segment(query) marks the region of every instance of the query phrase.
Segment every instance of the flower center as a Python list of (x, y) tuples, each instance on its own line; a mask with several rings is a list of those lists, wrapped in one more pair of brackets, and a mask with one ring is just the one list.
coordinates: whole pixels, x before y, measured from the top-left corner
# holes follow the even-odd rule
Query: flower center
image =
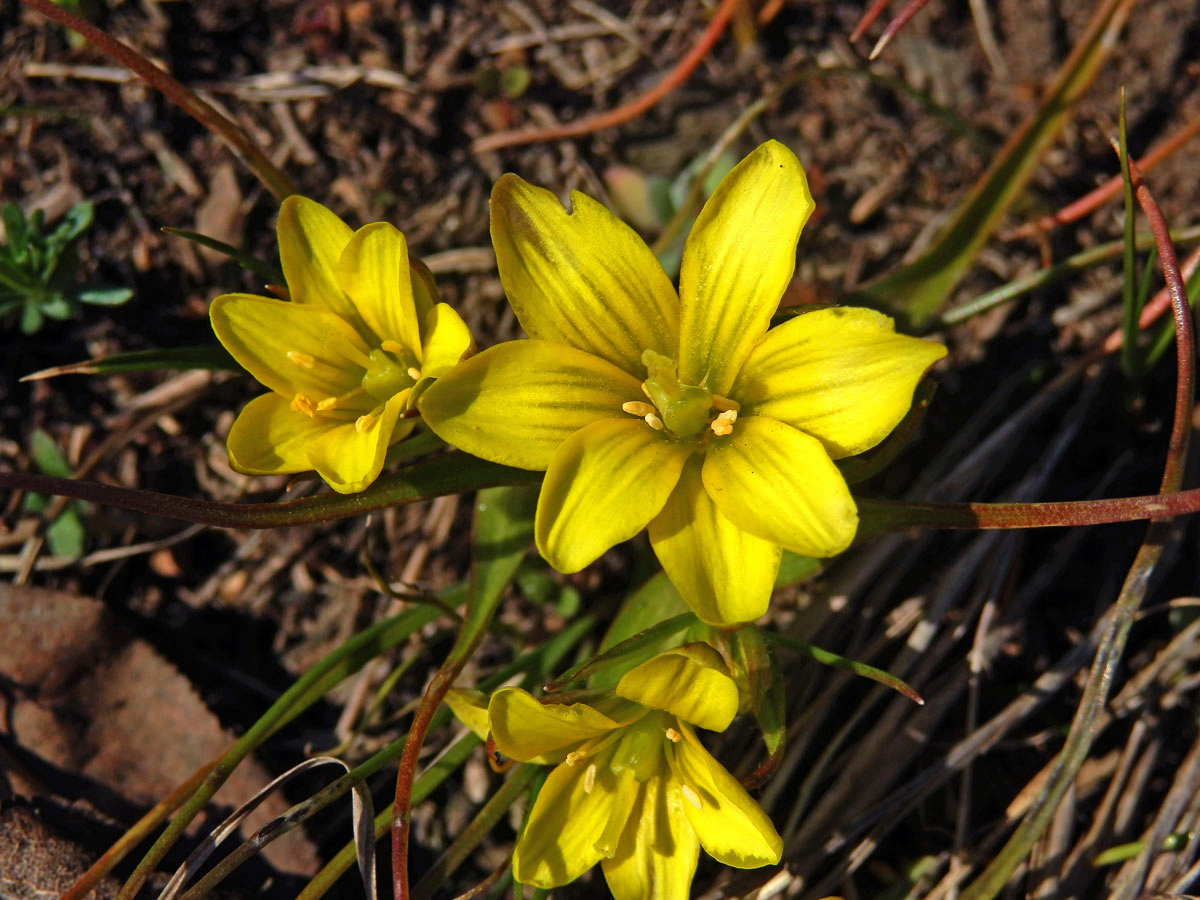
[[(382, 413), (384, 404), (398, 393), (413, 386), (422, 376), (403, 346), (398, 342), (385, 340), (365, 357), (355, 361), (362, 366), (361, 384), (342, 394), (317, 400), (303, 393), (296, 393), (289, 408), (312, 418), (318, 415), (342, 421), (354, 421), (356, 430), (361, 433), (369, 431)], [(311, 370), (323, 364), (308, 353), (293, 350), (286, 353), (286, 359), (299, 368)]]
[(712, 393), (702, 385), (686, 385), (679, 382), (676, 361), (651, 350), (645, 350), (641, 359), (647, 370), (647, 378), (642, 384), (642, 391), (651, 402), (629, 401), (622, 405), (623, 412), (643, 418), (654, 430), (664, 430), (677, 439), (699, 439), (708, 430), (719, 436), (731, 435), (740, 405), (735, 401)]

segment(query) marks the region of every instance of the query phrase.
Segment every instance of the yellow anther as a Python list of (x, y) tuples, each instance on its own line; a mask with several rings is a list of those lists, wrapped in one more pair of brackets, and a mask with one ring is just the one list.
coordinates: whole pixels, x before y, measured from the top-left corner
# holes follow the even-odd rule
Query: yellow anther
[(368, 413), (358, 417), (355, 421), (355, 428), (357, 433), (365, 433), (372, 427), (377, 420), (373, 414)]
[(740, 412), (740, 403), (730, 398), (715, 394), (712, 394), (712, 403), (713, 407), (722, 412), (730, 411), (731, 410)]
[(296, 366), (307, 369), (312, 369), (315, 364), (315, 359), (312, 355), (299, 351), (292, 350), (286, 352), (286, 358)]
[(380, 346), (382, 350), (389, 353), (398, 354), (402, 352), (404, 348), (402, 344), (393, 340), (384, 340)]
[(585, 771), (584, 780), (584, 790), (585, 794), (590, 794), (594, 788), (597, 770), (595, 764), (590, 764)]
[(664, 425), (661, 419), (654, 413), (649, 413), (644, 416), (644, 419), (650, 427), (657, 431), (663, 430)]
[(361, 387), (357, 387), (337, 397), (330, 397), (322, 400), (315, 405), (318, 412), (325, 412), (336, 408), (344, 402), (365, 393)]
[(643, 417), (655, 413), (656, 409), (652, 404), (639, 401), (630, 401), (622, 404), (622, 410), (626, 413), (639, 417)]
[(290, 405), (291, 410), (308, 416), (312, 418), (319, 407), (313, 403), (312, 399), (303, 393), (297, 393), (293, 399)]
[(653, 397), (650, 392), (645, 383), (643, 382), (640, 386), (642, 391), (645, 395), (649, 399), (653, 400)]
[(733, 432), (733, 424), (737, 418), (737, 411), (730, 409), (719, 414), (710, 424), (712, 431), (719, 436), (726, 436)]
[(418, 368), (414, 367), (409, 367), (407, 370), (407, 375), (415, 381), (419, 381), (421, 378), (421, 372)]
[(685, 784), (681, 788), (681, 793), (685, 800), (696, 809), (699, 810), (703, 808), (703, 804), (700, 797), (693, 788)]
[(566, 756), (565, 761), (568, 766), (573, 766), (586, 759), (586, 754), (576, 751), (571, 751)]
[(673, 728), (669, 728), (665, 729), (665, 734), (668, 740), (669, 740), (673, 743), (678, 743), (681, 739), (680, 733)]

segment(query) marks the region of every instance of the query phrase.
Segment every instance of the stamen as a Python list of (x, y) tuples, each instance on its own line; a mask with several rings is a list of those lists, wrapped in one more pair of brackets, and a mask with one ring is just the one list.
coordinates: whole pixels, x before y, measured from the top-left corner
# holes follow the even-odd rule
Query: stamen
[(733, 430), (733, 424), (736, 420), (738, 415), (736, 410), (730, 409), (719, 414), (710, 424), (712, 431), (719, 436), (725, 436), (731, 434)]
[(407, 370), (407, 375), (415, 381), (420, 381), (422, 373), (419, 368), (413, 367), (409, 367)]
[(310, 397), (302, 393), (297, 393), (293, 399), (290, 405), (291, 410), (308, 416), (313, 417), (318, 408)]
[(583, 785), (585, 794), (590, 794), (594, 787), (596, 779), (596, 766), (594, 763), (589, 765), (585, 772)]
[(659, 431), (663, 430), (664, 425), (661, 419), (653, 413), (649, 413), (644, 416), (645, 421), (655, 430)]
[(314, 368), (315, 363), (315, 359), (312, 355), (299, 351), (291, 350), (286, 353), (287, 359), (295, 365), (302, 368), (309, 369)]
[(642, 391), (645, 395), (649, 399), (653, 400), (653, 397), (646, 385), (643, 381), (640, 386)]
[(390, 340), (385, 340), (380, 345), (381, 349), (388, 353), (399, 354), (403, 352), (404, 348), (402, 344), (396, 341)]
[(673, 728), (669, 727), (665, 729), (665, 736), (673, 743), (677, 743), (681, 740), (681, 736), (679, 732)]
[(268, 284), (264, 287), (270, 292), (282, 300), (286, 301), (290, 300), (290, 295), (287, 287), (285, 286), (273, 284)]
[(344, 402), (359, 396), (365, 393), (361, 386), (353, 389), (337, 397), (330, 397), (322, 400), (316, 404), (316, 410), (320, 412), (324, 412), (335, 409)]
[(712, 394), (712, 403), (713, 407), (722, 412), (733, 410), (740, 412), (740, 404), (735, 400), (716, 394)]
[(639, 417), (643, 417), (655, 413), (656, 409), (652, 404), (639, 401), (630, 401), (622, 404), (622, 410), (627, 413)]
[(684, 799), (696, 809), (700, 811), (703, 807), (702, 800), (693, 788), (685, 784), (681, 786), (681, 792)]
[(371, 429), (377, 420), (373, 414), (368, 413), (358, 417), (355, 421), (355, 428), (358, 433), (364, 433)]
[(587, 754), (576, 751), (571, 751), (566, 756), (565, 761), (567, 765), (573, 767), (582, 761), (587, 758)]

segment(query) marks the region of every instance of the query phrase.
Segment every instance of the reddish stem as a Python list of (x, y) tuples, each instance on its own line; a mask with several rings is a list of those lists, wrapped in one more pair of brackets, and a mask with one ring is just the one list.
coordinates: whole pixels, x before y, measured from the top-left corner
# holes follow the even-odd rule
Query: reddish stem
[(410, 829), (410, 812), (412, 791), (416, 772), (417, 758), (434, 714), (470, 655), (464, 653), (459, 660), (448, 659), (432, 679), (416, 712), (408, 733), (399, 765), (393, 808), (393, 818), (391, 832), (391, 845), (393, 865), (393, 893), (395, 900), (408, 900), (409, 894), (407, 853)]
[(700, 38), (688, 53), (654, 88), (632, 101), (608, 112), (586, 117), (567, 124), (545, 128), (527, 128), (501, 132), (478, 139), (472, 145), (473, 152), (479, 153), (529, 143), (578, 137), (630, 121), (655, 105), (689, 78), (720, 37), (740, 0), (722, 0), (717, 12)]
[(873, 0), (856, 25), (849, 38), (851, 43), (856, 42), (862, 38), (869, 27), (879, 16), (888, 5), (890, 4), (891, 0)]
[[(1163, 287), (1143, 308), (1139, 317), (1138, 329), (1145, 329), (1172, 307), (1172, 297), (1168, 287)], [(1180, 273), (1184, 282), (1191, 278), (1200, 263), (1200, 247), (1196, 247), (1188, 256), (1180, 268)], [(1123, 329), (1118, 328), (1111, 333), (1100, 348), (1102, 354), (1113, 353), (1120, 349), (1124, 341)]]
[(1195, 369), (1194, 356), (1195, 350), (1191, 314), (1177, 260), (1164, 217), (1150, 192), (1136, 163), (1129, 158), (1129, 173), (1134, 192), (1153, 233), (1160, 263), (1170, 298), (1175, 322), (1177, 361), (1176, 397), (1174, 419), (1161, 489), (1163, 493), (1178, 491), (1183, 481), (1190, 436), (1193, 422)]
[[(1092, 191), (1054, 213), (1016, 228), (1004, 237), (1008, 239), (1026, 238), (1051, 231), (1058, 227), (1078, 220), (1116, 196), (1121, 190), (1123, 179), (1119, 174)], [(1199, 116), (1178, 132), (1152, 148), (1137, 164), (1143, 172), (1148, 171), (1172, 154), (1194, 137), (1200, 134), (1200, 118)]]
[(874, 46), (869, 56), (871, 60), (875, 59), (900, 30), (923, 8), (928, 4), (929, 0), (910, 0), (889, 23)]

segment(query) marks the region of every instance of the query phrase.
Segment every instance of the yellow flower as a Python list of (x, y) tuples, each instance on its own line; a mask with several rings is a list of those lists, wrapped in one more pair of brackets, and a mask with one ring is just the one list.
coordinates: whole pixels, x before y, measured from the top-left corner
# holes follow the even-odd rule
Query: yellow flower
[(479, 457), (546, 473), (536, 514), (536, 541), (542, 555), (561, 572), (579, 571), (612, 546), (646, 529), (663, 569), (700, 618), (725, 626), (758, 618), (768, 605), (783, 547), (808, 556), (827, 557), (847, 549), (857, 529), (857, 508), (833, 460), (860, 453), (881, 441), (908, 412), (914, 388), (928, 367), (946, 352), (939, 344), (895, 334), (892, 319), (868, 309), (836, 308), (807, 312), (769, 331), (767, 326), (794, 271), (796, 242), (814, 204), (797, 157), (778, 142), (762, 144), (731, 171), (704, 206), (686, 242), (678, 294), (644, 242), (595, 200), (573, 191), (569, 214), (551, 193), (505, 174), (492, 190), (491, 225), (500, 276), (511, 305), (530, 340), (505, 343), (486, 350), (434, 385), (421, 399), (422, 415), (440, 437)]
[[(702, 746), (691, 726), (720, 731), (728, 727), (738, 709), (738, 690), (714, 650), (700, 643), (666, 652), (623, 675), (612, 699), (595, 704), (543, 704), (519, 688), (496, 691), (488, 704), (487, 719), (496, 747), (510, 758), (556, 765), (542, 787), (513, 853), (513, 873), (518, 882), (549, 889), (568, 883), (599, 862), (615, 900), (686, 900), (701, 846), (719, 862), (743, 869), (778, 863), (783, 842), (766, 815), (745, 790)], [(456, 712), (478, 731), (480, 722), (462, 693), (451, 699)]]
[(403, 417), (413, 407), (413, 386), (447, 372), (474, 348), (470, 333), (456, 311), (439, 301), (431, 276), (420, 262), (410, 266), (405, 237), (389, 223), (372, 223), (354, 232), (323, 205), (294, 195), (281, 206), (277, 228), (281, 262), (291, 301), (244, 294), (222, 294), (211, 303), (210, 316), (216, 336), (242, 367), (272, 391), (248, 403), (232, 426), (227, 445), (232, 467), (247, 474), (293, 473), (315, 469), (335, 490), (345, 493), (361, 491), (379, 476), (388, 447), (411, 433), (416, 419)]

